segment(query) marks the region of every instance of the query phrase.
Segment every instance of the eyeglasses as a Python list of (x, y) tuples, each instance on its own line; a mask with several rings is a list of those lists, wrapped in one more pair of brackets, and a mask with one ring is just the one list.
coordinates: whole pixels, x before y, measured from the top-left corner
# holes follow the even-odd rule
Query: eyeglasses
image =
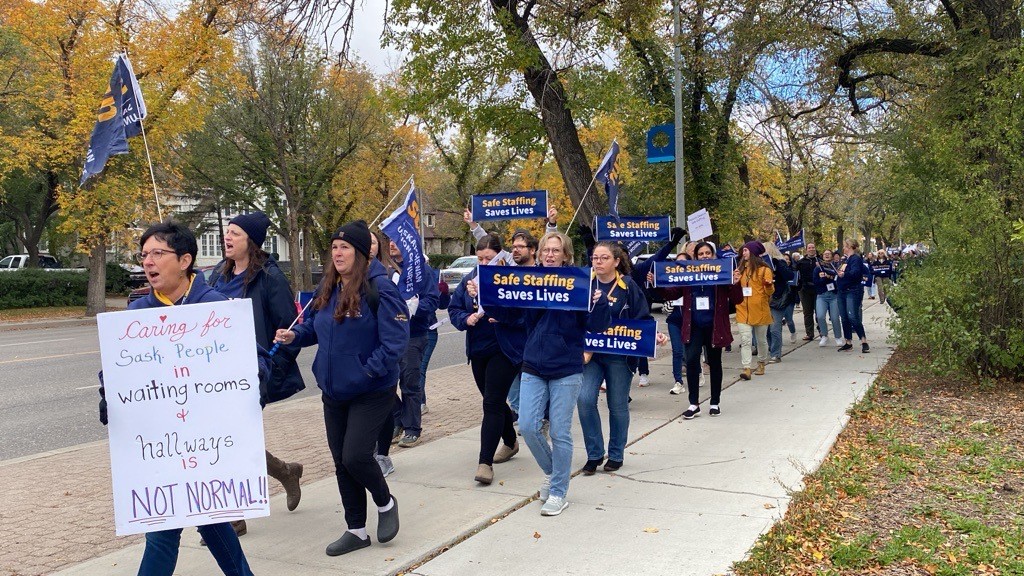
[(595, 255), (591, 257), (592, 262), (605, 262), (609, 261), (613, 258), (612, 257), (608, 255)]
[(522, 245), (517, 245), (515, 244), (512, 246), (513, 250), (524, 250), (528, 248), (528, 246), (524, 244)]
[(150, 256), (152, 256), (154, 260), (157, 260), (168, 254), (178, 254), (174, 251), (170, 250), (157, 249), (147, 252), (139, 252), (134, 255), (136, 260), (141, 264)]
[(544, 254), (559, 254), (563, 252), (562, 248), (558, 247), (558, 248), (551, 247), (553, 248), (545, 248), (540, 251)]

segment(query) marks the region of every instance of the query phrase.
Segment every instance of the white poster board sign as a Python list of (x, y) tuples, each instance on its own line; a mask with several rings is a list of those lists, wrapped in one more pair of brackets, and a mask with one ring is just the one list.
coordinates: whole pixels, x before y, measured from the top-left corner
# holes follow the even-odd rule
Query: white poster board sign
[(710, 216), (706, 209), (702, 209), (687, 216), (687, 227), (690, 240), (695, 241), (705, 239), (713, 234)]
[(108, 426), (116, 535), (123, 535), (269, 516), (269, 498), (252, 305), (246, 298), (228, 301), (100, 314), (97, 318), (109, 422)]

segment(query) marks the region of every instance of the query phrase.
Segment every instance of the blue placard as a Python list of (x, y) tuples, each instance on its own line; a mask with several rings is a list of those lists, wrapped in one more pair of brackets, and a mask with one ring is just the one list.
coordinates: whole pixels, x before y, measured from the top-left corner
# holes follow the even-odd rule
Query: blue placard
[(520, 308), (535, 308), (580, 311), (590, 310), (591, 288), (591, 268), (558, 267), (478, 266), (479, 293), (480, 305), (485, 309), (494, 306)]
[(471, 197), (471, 206), (472, 218), (474, 222), (497, 220), (524, 219), (546, 219), (548, 214), (548, 199), (546, 190), (532, 190), (515, 192), (475, 195)]
[(883, 277), (891, 277), (893, 271), (891, 262), (884, 264), (871, 264), (872, 271), (874, 276)]
[(608, 329), (601, 333), (587, 332), (585, 336), (584, 350), (590, 352), (619, 355), (653, 358), (655, 354), (657, 329), (657, 321), (652, 319), (639, 320), (635, 319), (613, 319)]
[(733, 259), (712, 259), (705, 260), (663, 261), (655, 262), (653, 268), (655, 283), (655, 287), (672, 287), (710, 285), (728, 285), (733, 283)]
[(594, 231), (596, 240), (601, 241), (607, 240), (614, 241), (628, 241), (632, 240), (662, 242), (670, 239), (670, 220), (669, 216), (633, 217), (621, 217), (617, 220), (610, 216), (598, 216), (596, 220)]
[[(675, 161), (675, 125), (670, 123), (654, 126), (647, 132), (647, 163), (653, 163), (671, 162)], [(656, 138), (663, 133), (667, 139), (667, 143), (663, 146), (657, 146), (655, 142)]]

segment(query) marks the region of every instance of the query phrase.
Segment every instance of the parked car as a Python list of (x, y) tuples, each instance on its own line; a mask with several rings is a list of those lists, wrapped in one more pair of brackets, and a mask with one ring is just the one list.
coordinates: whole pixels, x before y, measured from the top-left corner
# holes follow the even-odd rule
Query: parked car
[[(669, 302), (665, 302), (663, 298), (659, 295), (657, 290), (646, 289), (645, 294), (647, 298), (649, 307), (653, 312), (654, 308), (654, 304), (659, 304), (666, 315), (670, 314), (672, 310), (672, 304)], [(638, 263), (646, 261), (654, 255), (652, 254), (640, 254), (632, 259), (633, 264), (635, 267)], [(674, 253), (669, 255), (668, 260), (674, 260), (676, 256)]]
[[(25, 268), (30, 258), (29, 254), (18, 254), (4, 257), (0, 262), (0, 270), (11, 270)], [(38, 267), (44, 269), (62, 269), (61, 263), (54, 256), (44, 253), (40, 253), (38, 258)]]
[(453, 261), (451, 265), (445, 268), (440, 271), (440, 279), (447, 284), (450, 292), (454, 291), (464, 277), (472, 271), (478, 264), (477, 256), (463, 256)]

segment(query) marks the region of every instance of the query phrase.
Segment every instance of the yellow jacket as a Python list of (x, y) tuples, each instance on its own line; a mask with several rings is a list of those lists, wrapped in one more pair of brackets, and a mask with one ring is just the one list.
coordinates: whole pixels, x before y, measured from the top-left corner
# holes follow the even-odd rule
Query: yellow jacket
[(744, 297), (743, 301), (736, 306), (736, 322), (742, 324), (755, 325), (770, 325), (773, 320), (769, 306), (769, 300), (775, 289), (774, 284), (774, 276), (772, 270), (766, 266), (762, 266), (751, 276), (745, 271), (741, 272), (740, 283), (746, 294), (749, 287), (751, 295)]

